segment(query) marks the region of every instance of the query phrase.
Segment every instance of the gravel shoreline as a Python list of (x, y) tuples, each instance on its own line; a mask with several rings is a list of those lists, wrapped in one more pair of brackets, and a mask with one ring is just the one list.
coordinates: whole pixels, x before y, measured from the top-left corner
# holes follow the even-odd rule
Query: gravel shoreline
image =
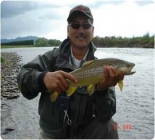
[(15, 99), (19, 97), (20, 96), (20, 92), (18, 88), (17, 79), (17, 75), (22, 65), (18, 63), (21, 59), (22, 58), (15, 53), (1, 53), (1, 135), (3, 139), (3, 136), (9, 134), (7, 133), (11, 133), (16, 130), (16, 123), (12, 120), (11, 113), (11, 107), (8, 100), (13, 99)]
[(1, 61), (1, 130), (0, 134), (2, 139), (38, 139), (39, 137), (40, 129), (39, 125), (38, 104), (39, 100), (40, 96), (39, 96), (32, 100), (28, 100), (24, 97), (23, 96), (18, 88), (17, 79), (17, 75), (23, 65), (22, 63), (21, 65), (21, 61), (23, 58), (16, 53), (11, 53), (3, 52), (2, 51), (1, 56), (4, 60), (3, 64)]
[(1, 62), (1, 96), (8, 99), (13, 99), (19, 97), (20, 93), (19, 88), (18, 90), (17, 79), (17, 75), (21, 68), (21, 64), (18, 63), (21, 59), (22, 58), (15, 53), (1, 53), (1, 57), (3, 58), (4, 62)]

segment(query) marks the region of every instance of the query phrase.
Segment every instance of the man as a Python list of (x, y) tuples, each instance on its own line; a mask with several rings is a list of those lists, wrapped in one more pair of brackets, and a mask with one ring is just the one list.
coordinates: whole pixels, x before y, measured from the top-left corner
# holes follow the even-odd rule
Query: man
[[(97, 138), (102, 139), (106, 138), (113, 139), (111, 138), (117, 139), (118, 135), (117, 130), (113, 129), (116, 124), (112, 119), (112, 117), (116, 111), (116, 101), (114, 87), (117, 83), (119, 79), (124, 79), (124, 73), (117, 74), (116, 69), (110, 66), (104, 66), (103, 70), (105, 77), (101, 82), (97, 84), (94, 93), (89, 97), (86, 87), (79, 87), (71, 97), (67, 97), (65, 93), (69, 86), (66, 80), (67, 79), (71, 80), (75, 83), (79, 81), (68, 72), (70, 72), (80, 67), (83, 62), (90, 60), (96, 59), (94, 55), (96, 49), (91, 41), (93, 37), (94, 30), (93, 23), (93, 18), (92, 14), (90, 10), (87, 6), (79, 5), (71, 10), (67, 19), (68, 23), (67, 29), (68, 37), (60, 46), (59, 49), (55, 49), (37, 57), (22, 68), (18, 76), (18, 81), (19, 87), (23, 95), (28, 99), (32, 99), (37, 96), (40, 91), (41, 95), (39, 103), (39, 109), (41, 133), (41, 138), (60, 138), (93, 139)], [(55, 102), (51, 102), (50, 97), (52, 91), (57, 91), (59, 94), (59, 96)]]

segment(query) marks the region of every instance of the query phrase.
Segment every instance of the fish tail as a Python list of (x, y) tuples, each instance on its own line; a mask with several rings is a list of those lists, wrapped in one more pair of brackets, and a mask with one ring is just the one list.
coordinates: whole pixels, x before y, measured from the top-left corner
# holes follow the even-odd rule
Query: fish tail
[(123, 82), (124, 81), (120, 80), (118, 81), (118, 85), (121, 91), (123, 90)]
[(51, 101), (51, 102), (55, 102), (58, 97), (59, 93), (55, 91), (56, 92), (51, 93), (50, 97)]

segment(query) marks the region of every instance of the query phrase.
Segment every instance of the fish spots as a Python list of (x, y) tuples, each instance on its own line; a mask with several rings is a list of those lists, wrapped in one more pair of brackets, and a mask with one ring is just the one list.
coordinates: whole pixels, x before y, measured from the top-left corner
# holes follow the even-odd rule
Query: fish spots
[(102, 73), (103, 73), (103, 68), (101, 67), (96, 67), (98, 68), (89, 69), (82, 72), (84, 73), (78, 74), (76, 75), (81, 78), (84, 77), (90, 78)]

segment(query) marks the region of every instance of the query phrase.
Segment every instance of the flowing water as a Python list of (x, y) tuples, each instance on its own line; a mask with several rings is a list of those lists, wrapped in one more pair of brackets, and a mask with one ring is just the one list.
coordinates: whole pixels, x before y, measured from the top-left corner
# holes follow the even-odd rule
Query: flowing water
[[(135, 63), (136, 73), (131, 76), (125, 76), (124, 81), (124, 87), (122, 93), (119, 89), (117, 85), (116, 87), (117, 111), (113, 118), (118, 124), (114, 129), (118, 129), (119, 137), (121, 139), (152, 139), (154, 136), (154, 49), (132, 48), (100, 48), (96, 51), (95, 55), (99, 58), (113, 57), (123, 59)], [(16, 129), (15, 131), (4, 136), (3, 138), (18, 139), (38, 139), (39, 133), (39, 125), (38, 104), (39, 96), (32, 100), (27, 100), (21, 95), (18, 99), (10, 100), (6, 100), (7, 104), (11, 107), (11, 112), (10, 116), (13, 121), (16, 125)], [(53, 49), (52, 47), (43, 47), (41, 48), (34, 48), (6, 49), (2, 49), (2, 52), (17, 52), (22, 58), (22, 63), (26, 63), (30, 61), (39, 54), (42, 54), (47, 51)]]

